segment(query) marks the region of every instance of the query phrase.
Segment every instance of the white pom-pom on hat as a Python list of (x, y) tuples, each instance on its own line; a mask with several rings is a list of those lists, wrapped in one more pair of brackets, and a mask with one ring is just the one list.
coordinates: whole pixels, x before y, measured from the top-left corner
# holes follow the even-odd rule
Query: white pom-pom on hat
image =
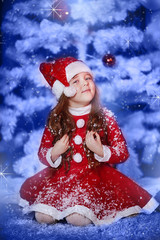
[(65, 95), (65, 96), (69, 97), (73, 97), (76, 93), (76, 90), (74, 86), (70, 86), (68, 87), (64, 87), (64, 91), (63, 91)]
[(59, 99), (63, 92), (65, 87), (59, 80), (56, 80), (53, 85), (52, 89), (52, 93), (56, 96), (57, 99)]
[(68, 97), (72, 97), (76, 94), (76, 90), (74, 86), (65, 87), (59, 80), (56, 80), (53, 85), (52, 90), (53, 94), (55, 95), (58, 100), (62, 94), (63, 93)]

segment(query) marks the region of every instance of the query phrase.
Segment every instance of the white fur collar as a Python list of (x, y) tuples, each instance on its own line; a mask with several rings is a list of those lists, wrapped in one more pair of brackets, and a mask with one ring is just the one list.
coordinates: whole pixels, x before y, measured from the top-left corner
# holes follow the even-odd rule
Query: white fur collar
[(91, 104), (88, 105), (84, 107), (77, 108), (69, 107), (69, 111), (72, 115), (76, 116), (80, 116), (85, 115), (90, 113), (91, 109)]

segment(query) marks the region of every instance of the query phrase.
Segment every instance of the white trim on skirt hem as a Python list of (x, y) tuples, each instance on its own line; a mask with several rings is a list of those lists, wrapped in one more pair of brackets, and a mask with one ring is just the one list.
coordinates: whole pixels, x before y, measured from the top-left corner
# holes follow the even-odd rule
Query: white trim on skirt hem
[(70, 207), (62, 211), (57, 210), (56, 208), (48, 205), (39, 203), (35, 204), (29, 205), (28, 201), (19, 197), (19, 206), (23, 207), (23, 214), (25, 214), (29, 213), (33, 211), (37, 211), (52, 216), (53, 218), (57, 220), (61, 220), (73, 213), (78, 213), (90, 219), (95, 225), (110, 224), (119, 220), (120, 219), (134, 214), (141, 213), (151, 214), (159, 205), (159, 203), (153, 198), (151, 198), (149, 202), (142, 208), (141, 207), (137, 205), (116, 213), (114, 212), (111, 213), (110, 216), (104, 217), (103, 219), (99, 220), (93, 212), (93, 211), (86, 207), (81, 205), (75, 205), (74, 207)]

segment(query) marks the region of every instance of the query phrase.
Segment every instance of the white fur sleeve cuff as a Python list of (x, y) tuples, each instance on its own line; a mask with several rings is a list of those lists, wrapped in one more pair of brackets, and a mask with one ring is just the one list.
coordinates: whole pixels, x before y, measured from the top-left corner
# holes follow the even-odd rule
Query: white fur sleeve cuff
[(105, 162), (109, 161), (109, 160), (111, 156), (111, 152), (109, 148), (107, 146), (103, 145), (103, 149), (104, 157), (100, 157), (100, 156), (94, 153), (94, 155), (95, 159), (99, 161), (100, 162)]
[(46, 158), (51, 167), (56, 168), (60, 165), (62, 160), (62, 156), (60, 155), (55, 161), (54, 163), (51, 159), (51, 154), (52, 148), (50, 148), (47, 153), (46, 156)]

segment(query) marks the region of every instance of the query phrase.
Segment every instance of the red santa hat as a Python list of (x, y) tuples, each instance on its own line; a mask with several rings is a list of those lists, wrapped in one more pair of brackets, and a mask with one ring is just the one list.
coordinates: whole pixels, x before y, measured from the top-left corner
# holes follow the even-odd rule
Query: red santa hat
[(87, 72), (93, 75), (93, 74), (90, 68), (83, 62), (72, 57), (67, 57), (65, 58), (61, 58), (49, 63), (41, 63), (40, 68), (40, 70), (43, 75), (51, 87), (52, 91), (55, 95), (58, 100), (62, 94), (63, 92), (67, 97), (71, 97), (76, 94), (76, 90), (72, 85), (71, 87), (69, 83), (72, 78), (77, 74), (83, 72)]

